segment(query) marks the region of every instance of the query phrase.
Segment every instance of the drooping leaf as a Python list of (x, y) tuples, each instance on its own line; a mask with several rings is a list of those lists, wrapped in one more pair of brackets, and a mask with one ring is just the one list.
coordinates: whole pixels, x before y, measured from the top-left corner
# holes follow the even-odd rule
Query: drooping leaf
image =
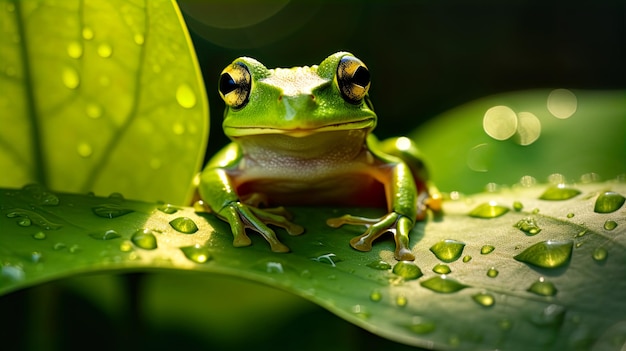
[[(259, 235), (252, 235), (253, 246), (234, 249), (229, 226), (210, 214), (197, 214), (193, 209), (125, 200), (119, 196), (105, 198), (82, 195), (56, 194), (32, 186), (22, 190), (4, 189), (0, 192), (0, 257), (1, 261), (0, 292), (5, 293), (43, 282), (83, 273), (168, 270), (220, 273), (267, 284), (309, 299), (339, 316), (376, 334), (407, 344), (439, 349), (589, 349), (595, 347), (617, 351), (625, 344), (626, 302), (623, 298), (626, 283), (626, 206), (609, 213), (594, 213), (595, 202), (604, 191), (626, 194), (626, 183), (608, 182), (571, 185), (581, 192), (579, 196), (559, 201), (539, 199), (550, 185), (519, 186), (444, 202), (445, 215), (418, 224), (411, 234), (412, 250), (416, 257), (415, 263), (398, 262), (393, 259), (394, 242), (391, 238), (377, 242), (371, 252), (357, 252), (348, 245), (349, 240), (364, 229), (357, 227), (331, 229), (324, 224), (324, 219), (343, 213), (347, 209), (293, 208), (295, 220), (308, 230), (303, 236), (292, 237), (279, 230), (278, 235), (293, 251), (287, 254), (272, 253)], [(512, 208), (507, 213), (485, 218), (470, 216), (470, 212), (485, 203), (495, 203)], [(430, 248), (438, 250), (446, 240), (463, 252), (445, 261), (447, 274), (440, 270), (443, 263)], [(519, 229), (515, 224), (529, 216), (542, 230), (532, 235)], [(357, 215), (380, 215), (376, 209), (351, 209)], [(554, 251), (544, 246), (549, 242), (559, 243)], [(552, 261), (559, 264), (536, 265), (532, 262)]]
[(1, 0), (0, 5), (0, 125), (0, 167), (3, 171), (0, 185), (7, 187), (19, 187), (30, 182), (42, 184), (59, 191), (108, 193), (123, 192), (127, 196), (148, 201), (163, 201), (183, 203), (191, 196), (190, 184), (200, 165), (206, 143), (208, 124), (207, 102), (194, 52), (174, 1), (21, 1)]

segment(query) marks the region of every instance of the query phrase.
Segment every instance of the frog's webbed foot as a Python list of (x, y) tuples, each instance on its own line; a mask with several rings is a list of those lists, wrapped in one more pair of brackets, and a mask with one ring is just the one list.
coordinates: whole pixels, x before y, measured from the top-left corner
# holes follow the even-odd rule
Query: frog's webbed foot
[(249, 229), (253, 230), (261, 234), (270, 245), (272, 251), (277, 252), (289, 252), (289, 248), (278, 239), (275, 233), (268, 225), (272, 225), (284, 228), (290, 235), (299, 235), (304, 232), (304, 228), (290, 221), (291, 216), (283, 207), (263, 209), (247, 205), (238, 201), (231, 203), (223, 209), (220, 213), (230, 224), (233, 235), (233, 245), (237, 247), (247, 246), (251, 245), (251, 241), (244, 230)]
[(368, 228), (363, 234), (354, 238), (350, 241), (350, 245), (355, 249), (361, 251), (371, 251), (373, 241), (386, 232), (391, 232), (394, 236), (396, 247), (394, 257), (398, 260), (406, 260), (413, 261), (415, 258), (408, 247), (409, 241), (408, 235), (413, 225), (413, 221), (409, 218), (395, 212), (391, 212), (385, 216), (378, 218), (368, 218), (345, 215), (341, 217), (328, 219), (327, 224), (332, 227), (336, 228), (345, 224), (356, 225), (364, 225)]

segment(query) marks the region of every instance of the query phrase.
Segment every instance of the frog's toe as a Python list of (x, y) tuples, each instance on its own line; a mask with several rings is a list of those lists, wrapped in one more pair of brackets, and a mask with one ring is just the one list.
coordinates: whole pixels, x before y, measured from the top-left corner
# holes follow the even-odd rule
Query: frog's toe
[(415, 261), (415, 257), (408, 248), (397, 248), (395, 252), (394, 257), (399, 261)]
[(235, 236), (233, 240), (233, 246), (236, 247), (244, 247), (252, 245), (250, 244), (252, 243), (250, 238), (246, 235), (238, 235), (240, 236)]
[(281, 253), (286, 253), (290, 252), (290, 251), (289, 247), (279, 242), (275, 243), (270, 243), (271, 249), (272, 252)]
[(371, 242), (366, 240), (363, 236), (358, 236), (350, 240), (350, 244), (353, 249), (363, 252), (367, 252), (371, 251), (372, 247), (372, 243)]

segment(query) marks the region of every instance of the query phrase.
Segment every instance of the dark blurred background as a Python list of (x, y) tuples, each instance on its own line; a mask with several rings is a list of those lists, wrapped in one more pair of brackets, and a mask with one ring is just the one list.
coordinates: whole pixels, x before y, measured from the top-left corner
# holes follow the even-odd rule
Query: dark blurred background
[(340, 50), (351, 51), (369, 66), (373, 81), (370, 93), (379, 118), (378, 135), (383, 138), (405, 132), (442, 112), (475, 99), (502, 92), (538, 88), (597, 89), (626, 88), (625, 27), (626, 1), (616, 0), (584, 1), (511, 1), (504, 3), (492, 1), (354, 1), (266, 1), (257, 2), (242, 0), (221, 4), (180, 0), (181, 9), (189, 27), (205, 80), (210, 104), (212, 125), (209, 148), (209, 154), (227, 142), (219, 127), (223, 111), (223, 104), (217, 93), (217, 79), (222, 69), (235, 58), (243, 55), (255, 57), (269, 68), (315, 65), (330, 54)]

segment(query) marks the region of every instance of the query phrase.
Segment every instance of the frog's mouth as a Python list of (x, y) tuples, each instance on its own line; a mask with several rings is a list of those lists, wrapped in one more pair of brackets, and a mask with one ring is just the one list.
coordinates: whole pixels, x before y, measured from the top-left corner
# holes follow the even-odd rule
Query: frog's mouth
[(375, 118), (368, 118), (362, 120), (350, 122), (331, 124), (315, 127), (274, 128), (258, 126), (254, 127), (240, 126), (224, 126), (224, 130), (226, 134), (232, 137), (242, 137), (256, 135), (279, 134), (294, 137), (304, 137), (320, 133), (346, 131), (366, 129), (372, 129), (375, 125)]

